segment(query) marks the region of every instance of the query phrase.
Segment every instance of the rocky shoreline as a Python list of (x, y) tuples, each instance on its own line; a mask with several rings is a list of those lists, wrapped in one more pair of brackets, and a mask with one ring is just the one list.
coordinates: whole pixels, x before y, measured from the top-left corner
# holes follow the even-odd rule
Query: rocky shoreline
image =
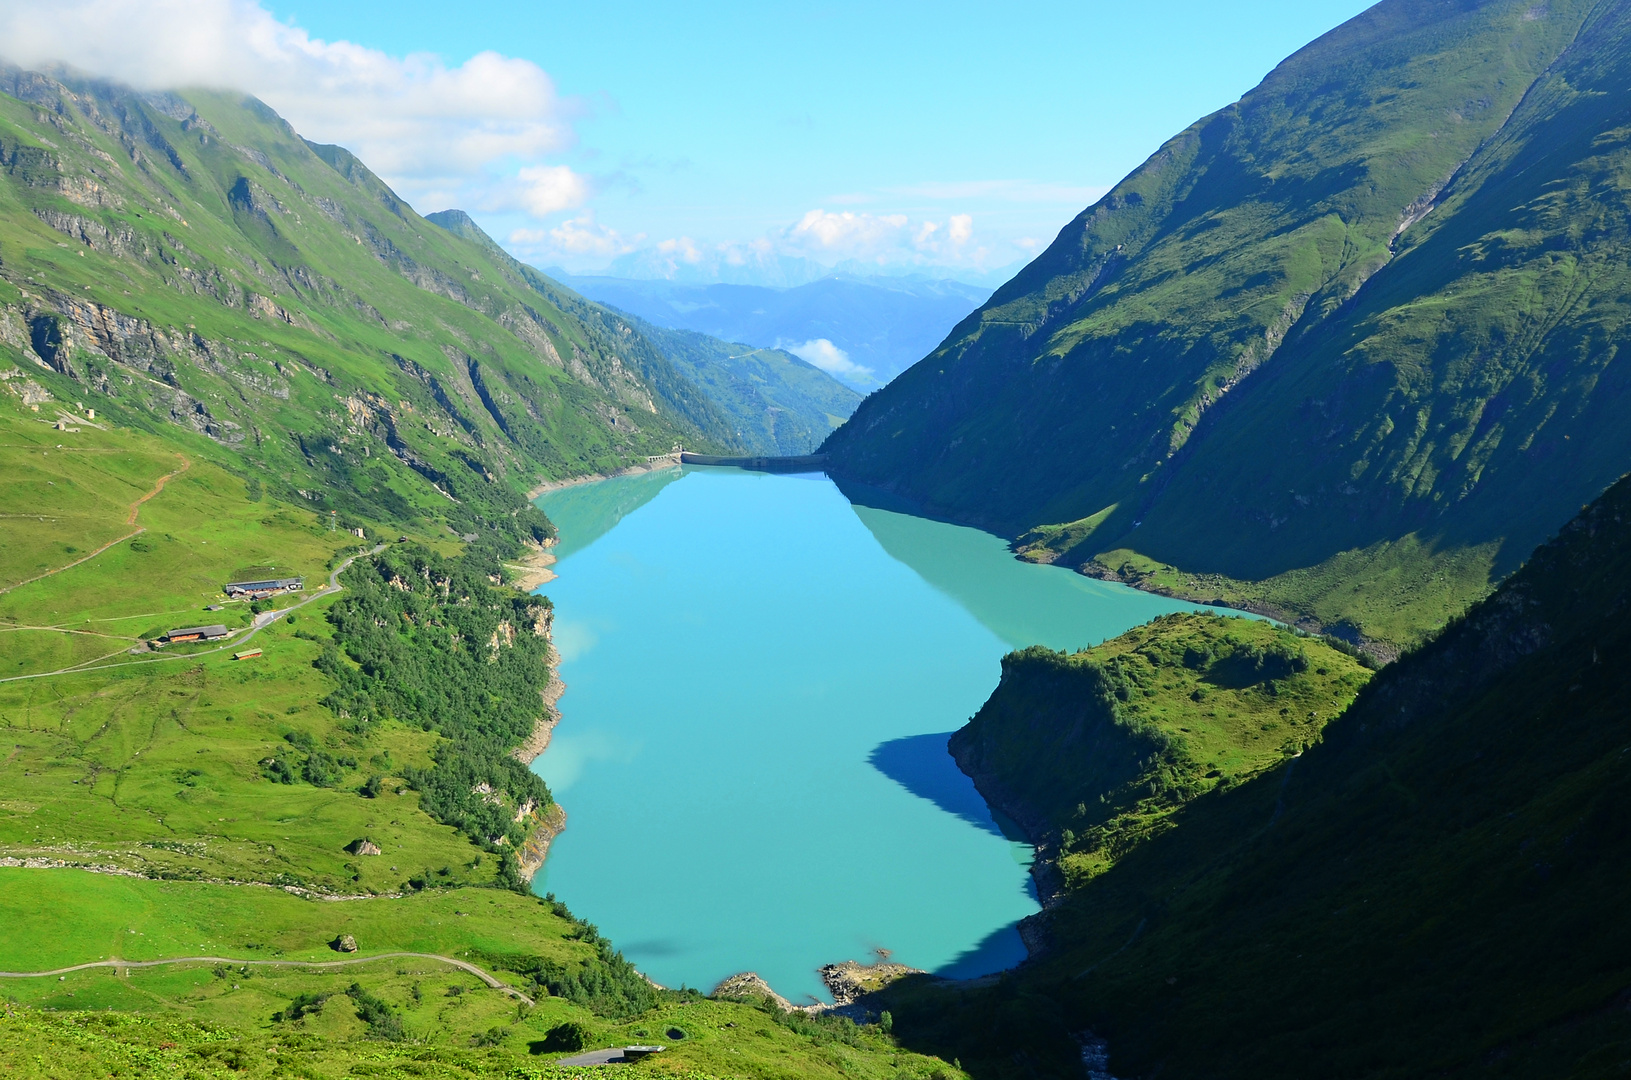
[[(551, 639), (545, 656), (550, 678), (542, 694), (543, 711), (530, 736), (512, 752), (517, 760), (528, 766), (547, 749), (560, 718), (558, 702), (567, 687), (559, 676), (560, 656)], [(558, 802), (552, 802), (549, 808), (537, 818), (537, 822), (519, 851), (519, 871), (523, 880), (529, 881), (544, 862), (551, 842), (566, 826), (566, 813)], [(553, 627), (546, 623), (546, 634)]]
[(554, 729), (560, 719), (558, 703), (567, 686), (559, 677), (560, 656), (551, 639), (546, 654), (546, 663), (550, 678), (541, 695), (544, 710), (527, 739), (513, 751), (513, 756), (522, 763), (529, 765), (548, 748)]
[(879, 950), (879, 958), (872, 964), (861, 964), (852, 960), (824, 966), (818, 970), (822, 980), (834, 998), (834, 1009), (853, 1005), (869, 994), (879, 991), (891, 983), (907, 976), (928, 974), (922, 970), (888, 960), (887, 951)]
[(866, 1021), (865, 997), (906, 976), (928, 974), (922, 970), (889, 961), (887, 951), (880, 950), (878, 959), (872, 964), (862, 964), (852, 960), (826, 965), (819, 969), (820, 977), (834, 999), (833, 1004), (817, 1002), (809, 1005), (796, 1005), (778, 993), (757, 973), (750, 971), (729, 976), (711, 990), (711, 997), (768, 999), (784, 1012), (800, 1012), (812, 1015), (831, 1012), (849, 1016), (859, 1022)]
[(531, 593), (542, 585), (555, 579), (557, 575), (550, 568), (556, 561), (555, 555), (549, 551), (547, 545), (527, 543), (527, 555), (516, 562), (504, 564), (504, 569), (518, 573), (509, 583), (523, 592)]

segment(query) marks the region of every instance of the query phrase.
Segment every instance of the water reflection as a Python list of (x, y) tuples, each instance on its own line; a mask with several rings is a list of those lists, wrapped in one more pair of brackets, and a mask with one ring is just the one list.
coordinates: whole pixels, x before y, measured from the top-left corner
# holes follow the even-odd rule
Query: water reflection
[(1136, 593), (1120, 585), (1099, 581), (1064, 568), (1026, 563), (1012, 556), (1002, 539), (973, 528), (955, 526), (874, 506), (851, 504), (854, 513), (889, 556), (906, 565), (936, 590), (952, 599), (1012, 649), (1040, 643), (1054, 649), (1073, 650), (1094, 645), (1156, 615), (1174, 611), (1201, 610), (1199, 605)]
[(560, 537), (554, 553), (559, 560), (587, 547), (611, 530), (628, 515), (651, 501), (668, 485), (681, 478), (683, 472), (681, 466), (672, 466), (620, 477), (614, 483), (587, 482), (550, 492), (535, 501), (542, 506), (547, 503), (547, 513), (557, 528)]

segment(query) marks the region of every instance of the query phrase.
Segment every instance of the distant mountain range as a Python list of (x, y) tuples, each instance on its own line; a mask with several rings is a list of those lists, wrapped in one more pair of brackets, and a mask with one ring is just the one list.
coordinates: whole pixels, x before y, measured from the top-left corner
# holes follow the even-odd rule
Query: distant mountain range
[(549, 272), (583, 295), (669, 328), (698, 331), (721, 339), (792, 352), (863, 393), (879, 388), (942, 342), (949, 331), (990, 296), (990, 289), (954, 281), (907, 277), (829, 277), (788, 288), (727, 284), (694, 284), (675, 281), (613, 277), (578, 277), (552, 267)]
[(1197, 121), (1063, 229), (1053, 244), (913, 368), (868, 400), (828, 444), (838, 476), (914, 499), (923, 509), (1017, 537), (1028, 555), (1201, 599), (1220, 599), (1394, 646), (1415, 641), (1466, 607), (1631, 465), (1631, 378), (1618, 358), (1631, 314), (1631, 199), (1621, 178), (1631, 166), (1631, 17), (1624, 6), (1571, 0), (1444, 4), (1386, 0), (1288, 58), (1239, 102)]
[(957, 269), (924, 267), (907, 274), (892, 274), (874, 264), (852, 259), (829, 266), (810, 258), (783, 254), (692, 249), (683, 252), (646, 248), (617, 257), (605, 269), (579, 276), (664, 281), (692, 285), (731, 284), (779, 288), (790, 288), (834, 276), (868, 279), (876, 277), (886, 281), (899, 277), (926, 279), (952, 278), (992, 289), (1007, 281), (1025, 265), (1023, 260), (1008, 265), (982, 271), (967, 267)]

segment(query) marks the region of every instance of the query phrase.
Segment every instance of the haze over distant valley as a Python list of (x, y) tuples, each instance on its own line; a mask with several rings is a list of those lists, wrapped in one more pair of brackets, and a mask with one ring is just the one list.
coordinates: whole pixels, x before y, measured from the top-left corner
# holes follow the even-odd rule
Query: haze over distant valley
[(569, 275), (555, 267), (556, 276), (586, 296), (665, 326), (699, 331), (717, 338), (788, 351), (863, 394), (884, 385), (936, 347), (951, 329), (990, 296), (992, 290), (959, 282), (915, 277), (827, 277), (785, 289), (726, 283), (705, 285), (664, 280)]

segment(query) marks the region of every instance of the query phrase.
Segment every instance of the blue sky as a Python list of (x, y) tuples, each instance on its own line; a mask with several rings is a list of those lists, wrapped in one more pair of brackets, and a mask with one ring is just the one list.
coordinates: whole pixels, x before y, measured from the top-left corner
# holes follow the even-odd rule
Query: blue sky
[[(908, 263), (923, 222), (940, 222), (941, 249), (921, 253), (929, 263), (964, 264), (1004, 265), (1048, 242), (1066, 221), (1188, 123), (1238, 98), (1291, 51), (1369, 6), (1356, 0), (1264, 0), (1241, 4), (1171, 0), (1008, 3), (730, 3), (667, 5), (612, 0), (596, 3), (487, 3), (450, 14), (441, 2), (333, 1), (273, 8), (318, 36), (351, 40), (396, 54), (432, 49), (454, 64), (486, 48), (534, 60), (581, 109), (575, 147), (550, 159), (590, 178), (592, 193), (582, 207), (551, 216), (548, 225), (592, 215), (594, 228), (613, 231), (625, 246), (688, 239), (699, 247), (777, 238), (818, 209), (826, 230), (793, 248), (828, 263), (847, 255)], [(546, 240), (516, 244), (539, 260), (583, 269), (606, 263), (610, 248), (571, 254)], [(497, 237), (546, 232), (519, 212), (473, 211)], [(952, 216), (972, 217), (969, 241), (949, 244)], [(904, 230), (876, 225), (877, 218), (907, 217)]]
[(621, 257), (705, 277), (786, 257), (970, 277), (1034, 254), (1075, 214), (1187, 124), (1241, 96), (1286, 55), (1365, 8), (1363, 0), (1260, 0), (1231, 4), (1194, 0), (881, 3), (873, 2), (660, 4), (622, 0), (448, 5), (444, 0), (55, 0), (50, 4), (0, 2), (0, 52), (23, 64), (59, 61), (148, 88), (225, 87), (258, 94), (310, 138), (347, 145), (423, 212), (459, 205), (524, 259), (584, 272)]

